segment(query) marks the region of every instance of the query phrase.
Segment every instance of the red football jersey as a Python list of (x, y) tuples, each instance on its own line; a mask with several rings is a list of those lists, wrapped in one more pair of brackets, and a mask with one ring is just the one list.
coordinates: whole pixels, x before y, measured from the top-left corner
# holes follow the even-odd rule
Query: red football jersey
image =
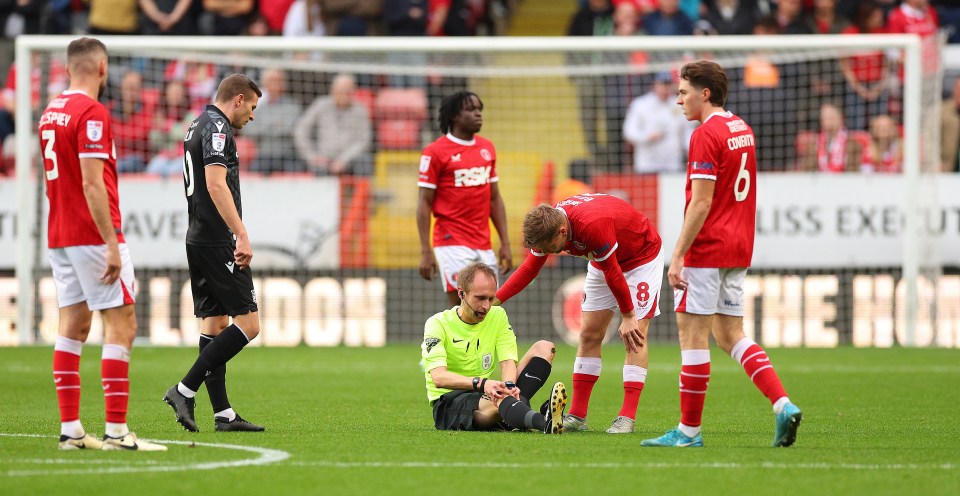
[(712, 180), (716, 182), (711, 208), (705, 222), (684, 259), (684, 265), (692, 267), (723, 268), (750, 267), (754, 243), (756, 208), (756, 159), (755, 138), (752, 129), (739, 117), (729, 112), (710, 114), (691, 136), (686, 187), (686, 209), (692, 198), (692, 179)]
[(474, 249), (491, 249), (489, 222), (491, 207), (491, 184), (498, 181), (496, 170), (496, 154), (493, 144), (488, 140), (477, 135), (470, 141), (465, 141), (448, 134), (439, 138), (425, 148), (420, 159), (418, 186), (437, 190), (432, 212), (435, 218), (433, 237), (433, 246), (464, 246)]
[(41, 116), (38, 128), (47, 186), (46, 191), (50, 205), (48, 223), (48, 247), (53, 248), (72, 246), (104, 244), (103, 239), (92, 218), (83, 191), (80, 158), (98, 158), (104, 161), (103, 178), (108, 198), (111, 217), (119, 242), (123, 243), (117, 184), (116, 156), (108, 112), (102, 104), (81, 91), (67, 91), (51, 101)]
[[(634, 307), (623, 274), (652, 261), (659, 255), (661, 248), (661, 238), (649, 219), (624, 200), (605, 194), (583, 194), (576, 195), (559, 202), (556, 207), (567, 216), (571, 230), (570, 237), (563, 249), (565, 254), (586, 259), (601, 271), (622, 312), (630, 312)], [(504, 303), (525, 288), (537, 275), (547, 259), (542, 253), (531, 250), (531, 256), (527, 257), (497, 292), (497, 298)]]

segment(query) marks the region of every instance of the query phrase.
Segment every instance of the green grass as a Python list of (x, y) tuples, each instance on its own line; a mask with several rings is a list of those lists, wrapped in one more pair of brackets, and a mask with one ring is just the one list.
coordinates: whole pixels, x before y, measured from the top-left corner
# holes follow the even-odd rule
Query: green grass
[[(199, 435), (183, 432), (160, 397), (178, 380), (196, 355), (194, 349), (142, 348), (134, 349), (130, 425), (143, 438), (268, 448), (289, 453), (289, 458), (272, 464), (200, 470), (163, 471), (205, 463), (258, 459), (259, 453), (201, 445), (171, 445), (167, 453), (65, 452), (57, 451), (58, 417), (51, 377), (51, 348), (0, 349), (0, 495), (165, 494), (544, 494), (869, 494), (960, 494), (960, 350), (864, 349), (771, 349), (771, 357), (793, 401), (802, 407), (805, 418), (794, 448), (770, 449), (774, 421), (769, 405), (733, 361), (714, 348), (713, 373), (706, 405), (703, 449), (641, 449), (638, 442), (675, 426), (678, 419), (677, 375), (680, 357), (676, 347), (654, 346), (647, 386), (641, 399), (636, 434), (615, 436), (602, 433), (619, 409), (621, 346), (606, 347), (605, 370), (589, 406), (592, 431), (550, 437), (532, 433), (439, 432), (433, 429), (415, 345), (394, 345), (382, 349), (252, 348), (241, 353), (229, 366), (227, 378), (233, 404), (244, 417), (267, 426), (266, 433), (216, 433), (205, 392), (198, 395)], [(88, 346), (82, 359), (83, 389), (81, 417), (88, 431), (103, 434), (103, 401), (99, 381), (99, 347)], [(552, 379), (569, 383), (575, 350), (561, 347)], [(548, 391), (541, 391), (533, 402), (539, 405)], [(43, 437), (16, 437), (9, 434), (35, 434)]]

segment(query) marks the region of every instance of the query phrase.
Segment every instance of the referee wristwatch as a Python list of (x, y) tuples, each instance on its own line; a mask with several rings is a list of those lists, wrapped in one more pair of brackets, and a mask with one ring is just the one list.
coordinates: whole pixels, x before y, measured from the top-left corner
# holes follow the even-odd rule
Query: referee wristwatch
[(472, 380), (472, 386), (474, 391), (479, 391), (480, 378), (475, 376)]

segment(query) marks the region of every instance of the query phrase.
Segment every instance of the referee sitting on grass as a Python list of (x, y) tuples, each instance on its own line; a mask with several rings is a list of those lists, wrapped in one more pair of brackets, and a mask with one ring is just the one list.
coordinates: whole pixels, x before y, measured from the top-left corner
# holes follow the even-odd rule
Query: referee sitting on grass
[[(567, 399), (564, 383), (554, 383), (549, 400), (541, 409), (542, 413), (531, 410), (529, 400), (545, 383), (551, 371), (555, 348), (550, 341), (537, 341), (517, 364), (516, 337), (503, 308), (492, 305), (497, 289), (496, 275), (491, 268), (481, 263), (473, 263), (462, 269), (457, 278), (460, 305), (436, 314), (426, 321), (422, 346), (427, 394), (432, 407), (435, 426), (437, 430), (488, 430), (501, 427), (525, 430), (535, 429), (547, 434), (559, 434), (563, 432), (562, 417)], [(491, 378), (495, 361), (499, 362), (502, 382)]]

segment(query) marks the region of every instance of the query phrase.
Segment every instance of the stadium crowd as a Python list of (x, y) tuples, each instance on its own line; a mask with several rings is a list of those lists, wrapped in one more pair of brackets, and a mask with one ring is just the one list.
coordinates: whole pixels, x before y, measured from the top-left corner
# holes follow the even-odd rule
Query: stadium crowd
[[(18, 0), (0, 2), (4, 42), (0, 43), (0, 63), (12, 60), (12, 39), (21, 34), (111, 34), (255, 36), (503, 36), (519, 0)], [(902, 74), (897, 54), (877, 50), (839, 59), (785, 64), (759, 49), (740, 67), (730, 69), (730, 105), (753, 124), (762, 171), (796, 170), (897, 172), (901, 169), (899, 84)], [(718, 0), (566, 0), (579, 6), (566, 29), (569, 36), (621, 36), (915, 33), (930, 38), (943, 31), (952, 43), (960, 42), (960, 0)], [(309, 137), (343, 140), (335, 147), (294, 138), (296, 119), (272, 118), (270, 128), (238, 134), (238, 146), (251, 153), (255, 173), (370, 174), (370, 157), (385, 149), (417, 150), (433, 135), (435, 107), (444, 94), (467, 87), (466, 80), (398, 76), (388, 78), (358, 74), (348, 102), (331, 107), (351, 119), (350, 129), (367, 129), (360, 144), (336, 136), (337, 126)], [(181, 169), (180, 131), (211, 98), (215, 83), (237, 67), (185, 61), (133, 61), (118, 61), (105, 97), (114, 119), (120, 171), (176, 175)], [(656, 114), (668, 121), (640, 120), (627, 114), (630, 109), (656, 107), (655, 86), (666, 81), (661, 73), (639, 70), (639, 74), (573, 79), (580, 102), (581, 122), (589, 156), (584, 158), (597, 171), (651, 173), (677, 171), (677, 163), (640, 163), (645, 156), (685, 157), (687, 139), (643, 131), (643, 126), (660, 126), (671, 120), (669, 99)], [(266, 88), (264, 113), (273, 99), (301, 118), (332, 99), (337, 75), (265, 71), (251, 75), (273, 81)], [(957, 172), (960, 135), (960, 89), (949, 75), (944, 85), (941, 170)], [(12, 174), (15, 71), (12, 64), (4, 82), (0, 112), (0, 142), (3, 146), (0, 174)], [(66, 73), (61, 63), (51, 60), (44, 95), (54, 96), (65, 88)], [(34, 110), (41, 108), (40, 73), (31, 75)], [(346, 159), (362, 164), (350, 168), (325, 155), (360, 150)]]

